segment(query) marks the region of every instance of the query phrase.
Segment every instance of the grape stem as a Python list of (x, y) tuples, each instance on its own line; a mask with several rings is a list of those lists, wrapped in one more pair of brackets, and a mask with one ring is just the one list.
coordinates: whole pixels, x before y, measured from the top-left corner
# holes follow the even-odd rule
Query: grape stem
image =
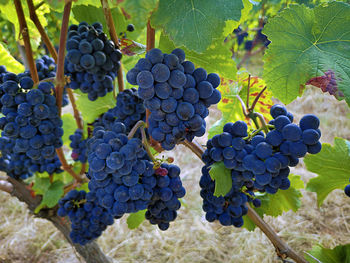
[[(248, 211), (247, 215), (254, 223), (254, 224), (260, 228), (263, 233), (267, 236), (276, 249), (277, 255), (283, 259), (290, 257), (298, 263), (308, 263), (305, 259), (299, 255), (282, 240), (274, 231), (256, 212), (253, 208), (252, 209), (248, 203), (247, 204)], [(201, 157), (204, 152), (201, 146), (196, 143), (184, 141), (184, 145), (187, 147), (194, 153), (202, 160)]]
[(18, 19), (20, 27), (20, 35), (22, 36), (24, 43), (26, 56), (30, 71), (31, 77), (33, 79), (34, 83), (38, 83), (39, 79), (35, 63), (33, 56), (32, 48), (31, 46), (29, 32), (24, 14), (21, 2), (20, 0), (14, 0), (14, 2)]
[(87, 166), (86, 163), (82, 163), (82, 166), (80, 171), (80, 175), (84, 175), (86, 171)]
[(239, 95), (236, 95), (236, 97), (239, 101), (241, 104), (242, 109), (243, 113), (243, 114), (245, 117), (249, 117), (248, 114), (245, 104), (242, 99)]
[(65, 85), (64, 70), (65, 49), (67, 37), (69, 18), (71, 10), (72, 4), (72, 0), (67, 0), (64, 7), (60, 37), (59, 49), (58, 56), (57, 64), (56, 79), (56, 103), (58, 108), (59, 114), (59, 116), (61, 116), (62, 108), (61, 110), (62, 105), (62, 101), (64, 85)]
[(73, 93), (71, 89), (69, 88), (66, 89), (73, 109), (74, 115), (75, 120), (78, 128), (79, 129), (83, 130), (83, 122), (80, 116), (79, 110), (78, 110), (75, 102), (75, 98)]
[(265, 131), (266, 135), (269, 131), (268, 127), (266, 123), (265, 119), (261, 113), (255, 112), (253, 113), (255, 117), (259, 118), (260, 122), (261, 122), (262, 128)]
[[(108, 4), (108, 0), (101, 0), (101, 3), (106, 21), (108, 28), (110, 36), (116, 47), (120, 48), (120, 45), (116, 30), (111, 11)], [(118, 85), (118, 89), (120, 93), (124, 90), (124, 86), (123, 73), (122, 65), (120, 62), (120, 66), (117, 73)], [(114, 98), (115, 96), (115, 90), (114, 92)]]
[(249, 104), (250, 90), (250, 84), (251, 76), (249, 73), (248, 79), (247, 94), (246, 105), (246, 109), (250, 109)]
[(142, 142), (146, 151), (148, 155), (154, 164), (155, 163), (158, 161), (154, 158), (154, 157), (151, 151), (149, 142), (148, 141), (145, 130), (145, 127), (143, 126), (139, 128), (141, 129)]
[(37, 28), (40, 34), (42, 39), (46, 46), (50, 54), (57, 64), (57, 53), (47, 34), (45, 30), (41, 24), (36, 13), (36, 8), (34, 5), (32, 0), (27, 0), (27, 4), (29, 9), (30, 17), (33, 22)]
[(146, 125), (144, 121), (140, 120), (133, 126), (133, 127), (130, 131), (128, 135), (128, 138), (129, 140), (134, 137), (135, 134), (140, 127), (145, 127)]

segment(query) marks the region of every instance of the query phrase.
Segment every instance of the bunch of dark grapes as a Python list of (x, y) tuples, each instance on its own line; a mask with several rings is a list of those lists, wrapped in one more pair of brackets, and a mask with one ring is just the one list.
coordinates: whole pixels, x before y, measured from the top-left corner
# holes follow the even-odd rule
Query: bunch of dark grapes
[(219, 102), (221, 98), (220, 92), (216, 89), (220, 83), (220, 79), (218, 75), (214, 73), (209, 74), (202, 68), (195, 69), (194, 63), (185, 60), (185, 54), (183, 50), (179, 49), (173, 50), (171, 54), (164, 54), (158, 49), (152, 49), (146, 54), (146, 58), (140, 59), (133, 69), (127, 73), (127, 79), (130, 84), (139, 86), (138, 91), (139, 97), (143, 99), (145, 107), (150, 110), (148, 133), (156, 140), (161, 143), (162, 147), (166, 150), (170, 150), (174, 148), (176, 144), (185, 139), (192, 141), (195, 136), (199, 137), (204, 135), (206, 126), (204, 118), (209, 114), (208, 107)]
[(180, 177), (180, 168), (175, 165), (171, 165), (164, 163), (159, 168), (155, 170), (155, 177), (145, 178), (149, 181), (151, 181), (149, 184), (153, 191), (152, 199), (147, 208), (145, 216), (147, 220), (149, 220), (151, 224), (157, 224), (160, 230), (164, 231), (168, 229), (170, 221), (174, 221), (177, 216), (177, 210), (180, 209), (181, 205), (180, 201), (177, 199), (184, 197), (186, 193), (186, 191), (182, 184)]
[(73, 89), (79, 89), (84, 93), (88, 93), (88, 98), (92, 101), (96, 100), (98, 97), (102, 97), (113, 90), (113, 82), (120, 67), (120, 60), (122, 56), (121, 52), (110, 39), (108, 40), (107, 36), (103, 31), (102, 24), (98, 23), (95, 23), (90, 26), (86, 22), (82, 22), (78, 25), (70, 25), (68, 33), (68, 39), (66, 45), (67, 53), (65, 63), (65, 71), (66, 75), (70, 76), (70, 80), (69, 87)]
[(266, 47), (272, 42), (270, 41), (269, 41), (266, 35), (262, 33), (263, 28), (260, 28), (256, 31), (256, 35), (254, 36), (254, 40), (245, 40), (246, 36), (247, 38), (249, 34), (248, 35), (247, 31), (243, 31), (241, 27), (239, 27), (232, 32), (235, 33), (237, 40), (237, 42), (238, 46), (239, 46), (244, 43), (244, 49), (248, 51), (251, 51), (256, 45), (261, 43), (262, 44)]
[(71, 140), (70, 146), (72, 149), (73, 150), (71, 156), (72, 157), (74, 161), (79, 161), (82, 163), (86, 163), (88, 154), (87, 153), (87, 139), (84, 139), (84, 135), (82, 130), (81, 129), (77, 129), (74, 134), (73, 134), (69, 136), (70, 142)]
[[(3, 94), (0, 99), (2, 104), (1, 110), (4, 117), (0, 118), (0, 129), (2, 129), (2, 136), (9, 138), (13, 146), (9, 151), (4, 152), (3, 158), (10, 162), (9, 170), (11, 170), (11, 163), (18, 159), (24, 160), (25, 156), (31, 160), (22, 163), (23, 169), (28, 169), (28, 173), (39, 171), (41, 172), (46, 171), (50, 173), (61, 171), (59, 162), (54, 148), (62, 147), (62, 140), (61, 138), (63, 134), (62, 121), (58, 116), (58, 111), (55, 97), (53, 96), (54, 90), (53, 84), (49, 82), (43, 82), (38, 85), (38, 89), (33, 89), (33, 82), (31, 78), (26, 76), (7, 73), (3, 78), (4, 83), (0, 87)], [(16, 172), (16, 176), (20, 175)]]
[(71, 238), (74, 243), (78, 243), (84, 245), (90, 242), (99, 237), (108, 225), (112, 225), (114, 221), (113, 217), (102, 207), (98, 204), (96, 195), (92, 192), (87, 193), (84, 191), (70, 190), (59, 202), (59, 208), (57, 214), (62, 217), (66, 216), (68, 215), (70, 220), (72, 224), (71, 227), (72, 229), (70, 235)]
[(121, 217), (126, 213), (133, 213), (147, 208), (153, 193), (152, 188), (149, 184), (155, 179), (154, 174), (153, 165), (149, 160), (148, 156), (142, 145), (141, 139), (135, 138), (127, 139), (125, 125), (120, 122), (115, 122), (112, 129), (108, 130), (101, 126), (95, 127), (92, 138), (88, 142), (88, 147), (89, 151), (88, 155), (89, 169), (88, 175), (90, 179), (89, 185), (89, 189), (96, 193), (100, 205), (106, 208), (111, 214), (117, 218)]
[[(234, 123), (229, 123), (224, 126), (224, 133), (215, 136), (207, 142), (207, 147), (201, 159), (206, 163), (202, 170), (202, 176), (200, 180), (200, 186), (202, 189), (200, 194), (203, 199), (203, 209), (206, 213), (206, 218), (210, 223), (218, 219), (223, 226), (233, 225), (239, 227), (243, 225), (243, 221), (242, 217), (247, 213), (247, 208), (245, 204), (249, 199), (250, 202), (250, 197), (241, 191), (242, 186), (253, 186), (253, 174), (245, 171), (242, 165), (242, 161), (246, 154), (252, 150), (243, 138), (247, 137), (247, 126), (245, 122), (241, 121)], [(218, 197), (214, 196), (215, 183), (211, 179), (209, 174), (210, 166), (223, 160), (225, 167), (231, 170), (232, 186), (231, 191), (224, 196)]]
[(40, 159), (36, 160), (31, 159), (24, 153), (14, 153), (13, 150), (15, 146), (15, 140), (3, 136), (0, 139), (0, 149), (2, 157), (0, 159), (0, 170), (5, 172), (9, 176), (16, 179), (26, 179), (31, 176), (36, 172), (42, 173), (47, 172), (50, 174), (64, 172), (61, 168), (61, 163), (56, 155), (55, 159), (48, 160), (41, 157)]
[[(309, 114), (305, 115), (300, 121), (299, 126), (293, 123), (293, 115), (286, 110), (286, 108), (280, 105), (274, 105), (270, 111), (271, 115), (274, 119), (270, 123), (273, 127), (265, 134), (261, 131), (255, 131), (248, 135), (247, 130), (247, 126), (244, 122), (240, 121), (224, 124), (223, 133), (216, 135), (207, 142), (207, 148), (202, 158), (206, 165), (203, 169), (200, 185), (203, 189), (203, 193), (201, 195), (204, 200), (203, 209), (207, 212), (206, 216), (209, 222), (218, 219), (224, 225), (220, 217), (228, 208), (232, 198), (230, 194), (239, 195), (243, 199), (243, 194), (247, 193), (247, 197), (241, 205), (248, 201), (252, 201), (255, 206), (260, 206), (260, 200), (254, 198), (254, 191), (266, 192), (270, 194), (275, 194), (279, 189), (286, 190), (291, 186), (288, 177), (290, 171), (289, 167), (297, 166), (300, 158), (305, 156), (307, 152), (313, 154), (318, 153), (321, 149), (319, 124), (319, 120), (315, 115)], [(215, 198), (213, 194), (215, 184), (211, 180), (208, 172), (210, 165), (222, 161), (226, 168), (231, 170), (232, 182), (232, 190), (224, 197)], [(215, 212), (216, 206), (224, 208)], [(242, 187), (248, 190), (242, 194)], [(226, 216), (226, 223), (230, 223)]]

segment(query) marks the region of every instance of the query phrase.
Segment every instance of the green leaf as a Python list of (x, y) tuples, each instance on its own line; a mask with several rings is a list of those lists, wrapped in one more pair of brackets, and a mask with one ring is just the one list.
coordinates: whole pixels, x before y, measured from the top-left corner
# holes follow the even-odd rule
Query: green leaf
[(130, 214), (127, 219), (128, 228), (131, 229), (135, 229), (139, 227), (141, 223), (145, 220), (145, 214), (147, 210), (145, 209), (146, 210), (141, 210), (135, 213)]
[(346, 140), (341, 138), (334, 138), (334, 147), (327, 143), (322, 144), (322, 148), (321, 152), (315, 155), (308, 154), (304, 159), (307, 169), (311, 172), (318, 174), (317, 177), (310, 179), (307, 185), (307, 190), (314, 192), (316, 192), (318, 205), (320, 207), (329, 193), (336, 189), (343, 189), (349, 183), (350, 171), (350, 163), (349, 146)]
[(151, 24), (156, 28), (162, 28), (165, 33), (173, 40), (176, 46), (184, 45), (188, 49), (198, 52), (204, 52), (212, 43), (214, 39), (222, 38), (223, 42), (223, 31), (225, 27), (225, 22), (229, 20), (239, 21), (241, 17), (241, 10), (244, 8), (242, 0), (231, 1), (227, 0), (208, 1), (194, 0), (174, 0), (170, 3), (166, 0), (160, 0), (158, 8), (152, 15), (151, 20)]
[[(236, 65), (233, 59), (231, 58), (232, 54), (230, 50), (230, 46), (223, 41), (219, 40), (214, 42), (201, 54), (196, 52), (188, 49), (183, 46), (180, 47), (184, 50), (186, 55), (186, 59), (191, 61), (198, 66), (203, 67), (206, 71), (211, 72), (216, 72), (222, 77), (233, 79), (235, 79), (237, 71)], [(160, 38), (159, 48), (164, 52), (169, 54), (176, 47), (172, 41), (163, 33)]]
[(107, 93), (108, 94), (104, 97), (100, 97), (95, 101), (90, 101), (87, 96), (87, 95), (77, 90), (74, 90), (74, 92), (77, 96), (76, 104), (78, 109), (82, 115), (84, 120), (88, 123), (90, 123), (94, 122), (97, 117), (98, 119), (98, 117), (109, 109), (115, 107), (116, 103), (116, 99), (113, 96), (113, 92)]
[[(275, 194), (264, 194), (260, 196), (256, 195), (261, 201), (261, 206), (253, 209), (261, 216), (265, 215), (269, 215), (275, 217), (281, 215), (285, 212), (291, 210), (295, 212), (300, 208), (301, 204), (301, 200), (302, 195), (299, 189), (304, 188), (304, 182), (300, 178), (300, 176), (291, 174), (288, 177), (291, 182), (290, 188), (286, 190), (280, 190)], [(244, 227), (251, 231), (255, 229), (255, 224), (246, 216), (244, 216)]]
[(38, 176), (36, 173), (35, 177), (34, 184), (32, 188), (35, 192), (35, 194), (43, 195), (48, 189), (50, 185), (50, 181), (49, 177), (44, 177)]
[[(243, 101), (246, 101), (247, 93), (247, 89), (249, 80), (248, 76), (249, 76), (248, 72), (240, 71), (237, 78), (236, 83), (231, 80), (223, 79), (220, 87), (219, 87), (222, 97), (221, 101), (218, 104), (218, 108), (222, 113), (221, 119), (216, 122), (212, 126), (209, 130), (209, 138), (211, 138), (217, 134), (222, 133), (224, 125), (229, 122), (234, 122), (240, 120), (246, 121), (247, 125), (252, 127), (253, 122), (248, 119), (244, 117), (241, 105), (239, 101), (236, 96), (237, 94), (241, 97)], [(269, 110), (273, 103), (271, 99), (272, 95), (268, 90), (265, 90), (255, 107), (255, 111), (262, 113), (264, 116), (266, 121), (268, 122), (270, 117)], [(250, 88), (249, 105), (251, 106), (254, 100), (258, 95), (261, 90), (265, 87), (265, 82), (261, 79), (257, 77), (250, 77)]]
[(63, 114), (61, 118), (63, 122), (63, 127), (64, 133), (62, 137), (63, 142), (65, 145), (69, 145), (70, 143), (69, 136), (73, 134), (77, 128), (77, 126), (74, 118), (71, 114), (67, 113), (65, 114)]
[(25, 69), (24, 66), (13, 57), (10, 54), (2, 44), (0, 44), (0, 65), (2, 65), (6, 66), (7, 70), (7, 71), (12, 72), (18, 74), (22, 72), (24, 72)]
[(40, 204), (43, 204), (50, 208), (54, 207), (58, 202), (61, 197), (64, 193), (64, 183), (60, 181), (56, 181), (52, 183), (47, 190), (43, 195), (42, 203)]
[(233, 32), (234, 28), (235, 29), (241, 24), (247, 20), (251, 16), (250, 12), (252, 8), (252, 3), (248, 0), (243, 0), (244, 7), (241, 12), (241, 17), (239, 21), (238, 22), (236, 21), (230, 20), (226, 21), (225, 27), (223, 31), (223, 36), (225, 36), (225, 37)]
[(218, 197), (220, 196), (224, 196), (231, 190), (232, 186), (231, 170), (226, 168), (223, 162), (217, 162), (219, 163), (214, 163), (211, 167), (209, 173), (212, 180), (215, 180), (215, 185), (214, 196)]
[(82, 190), (86, 192), (89, 192), (88, 183), (86, 183), (88, 182), (84, 183), (80, 186), (75, 189), (78, 191), (82, 191)]
[(345, 263), (349, 263), (350, 261), (350, 244), (346, 244), (348, 245), (339, 245), (332, 249), (328, 249), (324, 248), (320, 245), (317, 245), (313, 247), (311, 251), (308, 252), (314, 257), (307, 255), (304, 257), (311, 263), (317, 263), (321, 262), (326, 263), (338, 263), (342, 262)]
[(125, 1), (122, 1), (120, 4), (121, 9), (122, 7), (123, 12), (127, 18), (129, 22), (133, 23), (135, 26), (135, 31), (138, 31), (143, 29), (146, 25), (151, 13), (157, 6), (157, 4), (158, 0), (129, 0)]
[(338, 88), (342, 91), (348, 104), (350, 105), (350, 35), (346, 31), (350, 26), (350, 5), (345, 3), (336, 2), (333, 2), (310, 9), (301, 5), (293, 5), (283, 11), (268, 22), (265, 27), (263, 33), (267, 35), (271, 43), (264, 56), (264, 78), (268, 86), (276, 97), (285, 103), (289, 103), (302, 93), (301, 88), (315, 77), (334, 74), (332, 78), (327, 80), (327, 83), (323, 83), (324, 87)]
[[(95, 22), (100, 22), (103, 26), (104, 32), (108, 32), (108, 29), (104, 15), (104, 13), (99, 1), (91, 0), (90, 3), (86, 3), (83, 5), (75, 5), (72, 9), (73, 15), (74, 13), (74, 18), (80, 22), (84, 21), (90, 24), (94, 23)], [(120, 9), (121, 8), (116, 7), (115, 8), (111, 8), (112, 15), (116, 29), (117, 33), (125, 31), (127, 25), (126, 24), (125, 19)], [(97, 2), (99, 7), (94, 6), (89, 4), (92, 4), (92, 2)]]

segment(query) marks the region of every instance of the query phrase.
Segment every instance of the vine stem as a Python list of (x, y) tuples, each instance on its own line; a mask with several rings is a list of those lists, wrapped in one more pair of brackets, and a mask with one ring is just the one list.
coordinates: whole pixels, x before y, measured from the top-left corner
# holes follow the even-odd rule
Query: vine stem
[(257, 112), (252, 113), (258, 118), (259, 118), (260, 122), (261, 122), (262, 128), (265, 131), (266, 135), (269, 131), (268, 127), (264, 118), (262, 114)]
[[(148, 20), (147, 27), (147, 39), (146, 50), (147, 52), (155, 47), (155, 30), (151, 25), (150, 20)], [(163, 150), (160, 144), (152, 138), (150, 134), (149, 133), (149, 137), (150, 145), (158, 152), (162, 152)], [(146, 119), (147, 127), (149, 127), (149, 118), (150, 112), (147, 108), (146, 111)]]
[(80, 116), (79, 110), (78, 110), (75, 102), (75, 98), (73, 93), (71, 89), (69, 88), (66, 89), (73, 109), (74, 115), (75, 120), (78, 128), (79, 129), (83, 130), (83, 122)]
[[(287, 256), (294, 260), (298, 263), (307, 263), (307, 261), (299, 255), (283, 241), (269, 225), (259, 216), (253, 208), (252, 209), (248, 203), (247, 204), (248, 211), (247, 215), (261, 230), (269, 239), (276, 249), (277, 253), (279, 257), (284, 258)], [(182, 143), (187, 147), (194, 153), (202, 160), (201, 157), (204, 152), (202, 147), (198, 146), (198, 143), (185, 141)]]
[[(101, 6), (102, 4), (104, 14), (110, 35), (112, 40), (117, 47), (120, 48), (120, 45), (119, 40), (117, 35), (116, 30), (111, 11), (108, 4), (108, 0), (101, 0)], [(123, 73), (122, 65), (120, 62), (120, 66), (117, 73), (118, 84), (118, 88), (119, 92), (122, 92), (124, 90), (124, 86)]]
[(43, 41), (52, 57), (55, 61), (57, 64), (57, 53), (47, 34), (45, 30), (41, 24), (36, 13), (36, 8), (34, 5), (32, 0), (27, 0), (27, 4), (29, 9), (30, 17), (33, 22), (37, 28), (41, 36)]
[(259, 93), (258, 95), (253, 102), (252, 106), (249, 108), (249, 111), (254, 111), (254, 109), (257, 103), (262, 95), (265, 91), (267, 87), (265, 86)]
[[(56, 77), (56, 102), (59, 112), (59, 116), (61, 116), (62, 108), (61, 110), (62, 102), (63, 90), (65, 85), (64, 70), (64, 66), (65, 50), (68, 28), (69, 18), (72, 5), (72, 0), (67, 0), (64, 7), (60, 37), (60, 41), (59, 45), (60, 47), (58, 54)], [(81, 178), (74, 172), (71, 166), (67, 163), (62, 147), (55, 150), (64, 170), (68, 172), (73, 178), (79, 182), (81, 182)]]
[(56, 103), (58, 108), (59, 114), (60, 117), (61, 115), (62, 109), (62, 101), (64, 85), (65, 85), (64, 70), (65, 49), (67, 37), (69, 18), (71, 10), (72, 4), (72, 0), (67, 0), (64, 7), (60, 37), (59, 49), (57, 62), (56, 81)]
[(278, 255), (283, 259), (283, 257), (287, 256), (291, 258), (297, 262), (298, 263), (307, 263), (307, 262), (304, 258), (299, 255), (284, 242), (267, 223), (257, 214), (255, 210), (251, 208), (249, 204), (247, 202), (248, 211), (247, 216), (260, 228), (273, 244), (275, 247)]
[(248, 114), (245, 104), (242, 99), (239, 95), (236, 95), (236, 97), (239, 101), (241, 105), (243, 113), (244, 116), (247, 117), (248, 117)]
[(26, 56), (30, 71), (31, 77), (33, 80), (35, 84), (39, 82), (39, 79), (36, 67), (33, 56), (33, 54), (31, 46), (29, 32), (24, 14), (21, 2), (21, 0), (14, 0), (16, 11), (20, 26), (20, 36), (21, 34), (24, 42)]

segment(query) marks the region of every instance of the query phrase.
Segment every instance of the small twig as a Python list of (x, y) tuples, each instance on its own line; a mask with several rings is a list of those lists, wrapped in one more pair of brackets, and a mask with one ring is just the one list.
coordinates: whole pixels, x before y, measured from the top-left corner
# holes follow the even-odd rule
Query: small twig
[(236, 95), (236, 98), (240, 101), (242, 108), (243, 113), (245, 117), (248, 117), (248, 113), (245, 105), (242, 99), (239, 95)]
[(259, 93), (257, 97), (255, 99), (252, 105), (249, 109), (248, 111), (251, 112), (253, 112), (256, 105), (262, 95), (266, 89), (267, 87), (265, 86)]
[(130, 131), (128, 135), (128, 139), (129, 139), (133, 138), (135, 134), (140, 127), (145, 127), (146, 125), (144, 121), (140, 120), (133, 126), (133, 127)]
[(82, 163), (81, 170), (80, 171), (80, 175), (85, 175), (86, 170), (87, 166), (87, 164), (86, 163)]
[(185, 140), (181, 143), (184, 145), (192, 151), (198, 158), (202, 160), (202, 156), (204, 152), (204, 149), (196, 142), (190, 142), (187, 140)]
[(36, 8), (35, 8), (32, 0), (27, 0), (27, 4), (29, 9), (31, 19), (37, 28), (41, 36), (41, 37), (47, 48), (52, 57), (55, 61), (57, 64), (57, 53), (47, 34), (45, 30), (41, 24), (36, 13)]
[(59, 48), (57, 67), (56, 76), (56, 102), (59, 112), (59, 116), (61, 116), (62, 109), (62, 101), (64, 86), (65, 85), (64, 70), (65, 49), (67, 37), (69, 18), (71, 10), (72, 4), (72, 0), (67, 0), (64, 7), (61, 30)]
[[(119, 40), (117, 35), (116, 30), (111, 11), (108, 4), (108, 0), (101, 0), (101, 3), (103, 8), (104, 14), (108, 28), (110, 36), (116, 47), (120, 48), (120, 45)], [(118, 70), (117, 74), (118, 84), (118, 88), (119, 92), (122, 92), (124, 90), (124, 86), (123, 73), (122, 65), (120, 62), (120, 67)], [(115, 96), (115, 92), (114, 90), (114, 94)]]
[(74, 115), (75, 120), (78, 128), (79, 129), (83, 130), (83, 122), (80, 116), (79, 110), (78, 110), (75, 102), (75, 98), (73, 93), (71, 89), (69, 88), (66, 89), (66, 90), (68, 94), (69, 98), (70, 101), (73, 109)]
[(45, 4), (45, 1), (43, 1), (41, 2), (35, 6), (35, 10), (39, 9), (41, 6)]
[(67, 162), (64, 155), (62, 148), (57, 148), (56, 151), (58, 157), (62, 165), (63, 169), (71, 175), (77, 182), (81, 182), (83, 180), (79, 177), (80, 176), (76, 174), (72, 168)]
[(38, 83), (39, 79), (35, 63), (31, 46), (29, 32), (24, 14), (21, 2), (20, 0), (14, 0), (16, 11), (20, 26), (20, 33), (22, 36), (24, 43), (26, 54), (27, 59), (29, 66), (31, 77), (33, 79), (34, 83)]
[(249, 73), (248, 80), (247, 93), (246, 108), (247, 109), (251, 108), (249, 106), (250, 91), (250, 84), (251, 76)]

